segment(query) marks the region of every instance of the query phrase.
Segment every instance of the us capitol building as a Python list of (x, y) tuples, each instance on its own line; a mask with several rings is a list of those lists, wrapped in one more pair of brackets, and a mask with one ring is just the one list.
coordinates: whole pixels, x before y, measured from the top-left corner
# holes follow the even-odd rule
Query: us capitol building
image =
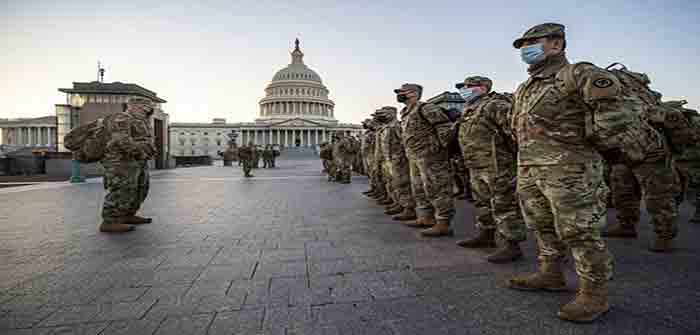
[(360, 134), (363, 130), (361, 125), (340, 123), (335, 119), (334, 110), (335, 104), (329, 97), (329, 90), (323, 83), (320, 76), (303, 62), (304, 55), (299, 46), (298, 38), (291, 54), (291, 64), (277, 72), (270, 83), (265, 89), (265, 97), (260, 100), (258, 115), (254, 122), (244, 123), (226, 123), (226, 119), (214, 119), (212, 123), (170, 123), (170, 154), (174, 156), (198, 156), (207, 155), (217, 158), (217, 152), (226, 149), (228, 139), (227, 135), (233, 131), (238, 132), (237, 145), (246, 144), (251, 141), (259, 145), (273, 144), (282, 147), (316, 147), (326, 141), (330, 141), (332, 132), (339, 131), (352, 136)]

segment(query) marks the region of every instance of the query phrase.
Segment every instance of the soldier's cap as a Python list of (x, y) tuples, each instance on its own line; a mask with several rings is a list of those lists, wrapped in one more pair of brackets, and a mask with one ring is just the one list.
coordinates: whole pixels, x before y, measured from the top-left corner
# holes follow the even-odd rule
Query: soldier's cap
[(535, 26), (526, 31), (521, 38), (516, 39), (513, 43), (514, 48), (520, 49), (526, 40), (536, 39), (544, 37), (558, 37), (565, 38), (565, 26), (561, 24), (555, 23), (543, 23)]
[(142, 97), (132, 97), (128, 99), (127, 104), (132, 105), (140, 105), (153, 106), (153, 102), (150, 99)]
[(460, 89), (466, 86), (470, 86), (485, 85), (489, 87), (490, 89), (492, 86), (492, 80), (486, 77), (482, 76), (469, 76), (465, 78), (464, 82), (455, 84), (456, 89)]
[(422, 93), (423, 88), (421, 85), (412, 83), (404, 83), (400, 88), (394, 89), (394, 93), (398, 94), (402, 91), (417, 91), (418, 93)]

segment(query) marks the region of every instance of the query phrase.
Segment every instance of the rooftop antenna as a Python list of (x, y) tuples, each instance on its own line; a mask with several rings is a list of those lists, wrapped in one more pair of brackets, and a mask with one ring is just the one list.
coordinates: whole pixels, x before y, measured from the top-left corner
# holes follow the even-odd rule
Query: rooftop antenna
[(104, 81), (104, 76), (105, 70), (101, 65), (100, 61), (98, 61), (97, 67), (98, 65), (97, 78), (98, 82), (103, 83)]

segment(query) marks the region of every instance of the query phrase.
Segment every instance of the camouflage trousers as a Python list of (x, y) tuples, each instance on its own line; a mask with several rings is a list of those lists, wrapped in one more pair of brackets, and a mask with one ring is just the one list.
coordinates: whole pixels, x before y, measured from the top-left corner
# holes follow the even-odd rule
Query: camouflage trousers
[(416, 204), (412, 194), (411, 185), (410, 172), (406, 156), (384, 161), (385, 172), (383, 176), (387, 176), (387, 189), (393, 200), (404, 208), (415, 208)]
[[(684, 200), (685, 200), (685, 197), (690, 190), (698, 191), (700, 188), (700, 162), (686, 161), (676, 161), (675, 166), (679, 179), (681, 191), (678, 200), (678, 204)], [(697, 194), (700, 195), (700, 192)]]
[(373, 187), (375, 189), (376, 193), (380, 198), (386, 196), (386, 185), (381, 161), (372, 160), (369, 166), (370, 176)]
[(490, 167), (469, 169), (470, 179), (476, 215), (476, 227), (481, 230), (496, 229), (499, 236), (508, 241), (518, 242), (526, 240), (526, 227), (518, 203), (516, 195), (517, 170), (515, 165), (507, 167), (500, 167), (497, 171)]
[(250, 159), (241, 159), (243, 168), (244, 175), (246, 176), (250, 175), (250, 173), (253, 167), (253, 161)]
[(335, 166), (334, 160), (324, 160), (325, 163), (326, 161), (326, 168), (328, 176), (328, 181), (336, 181), (336, 164)]
[(680, 192), (680, 186), (677, 174), (670, 160), (661, 160), (656, 162), (644, 163), (631, 169), (625, 165), (617, 164), (612, 167), (611, 180), (613, 195), (613, 204), (617, 211), (617, 221), (623, 225), (637, 225), (640, 219), (640, 201), (643, 199), (655, 232), (660, 239), (672, 239), (677, 235), (678, 225), (678, 208), (676, 204), (676, 198)]
[(609, 190), (603, 179), (603, 166), (601, 162), (593, 162), (585, 164), (533, 166), (518, 166), (517, 192), (523, 217), (528, 228), (533, 229), (538, 245), (538, 258), (540, 262), (555, 262), (564, 259), (567, 247), (572, 251), (578, 276), (599, 285), (604, 284), (612, 277), (613, 259), (601, 237), (600, 230), (606, 223), (607, 216), (606, 199)]
[(352, 169), (352, 160), (345, 157), (340, 157), (335, 159), (334, 166), (335, 164), (335, 179), (338, 181), (351, 181)]
[(103, 161), (102, 165), (104, 169), (104, 187), (107, 192), (104, 199), (102, 212), (102, 216), (104, 220), (128, 216), (135, 215), (146, 198), (149, 190), (149, 175), (147, 161)]
[(416, 203), (416, 212), (419, 217), (433, 215), (437, 219), (444, 219), (451, 220), (455, 212), (454, 201), (452, 197), (452, 190), (453, 186), (451, 166), (446, 150), (427, 150), (423, 152), (415, 152), (408, 150), (407, 154), (409, 165), (412, 192)]

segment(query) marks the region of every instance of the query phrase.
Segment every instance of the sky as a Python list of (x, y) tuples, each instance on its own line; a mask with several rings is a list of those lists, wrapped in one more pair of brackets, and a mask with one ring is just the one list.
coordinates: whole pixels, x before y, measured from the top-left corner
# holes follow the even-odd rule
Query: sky
[(320, 74), (335, 103), (335, 116), (339, 121), (358, 123), (380, 106), (397, 104), (392, 90), (406, 81), (424, 85), (424, 99), (449, 90), (468, 75), (484, 75), (492, 78), (496, 91), (514, 91), (519, 83), (527, 79), (526, 67), (511, 43), (531, 26), (545, 22), (559, 22), (567, 26), (567, 53), (571, 62), (588, 61), (604, 67), (614, 62), (623, 62), (629, 69), (647, 73), (651, 79), (653, 88), (663, 93), (666, 99), (686, 99), (690, 108), (700, 108), (700, 1), (597, 1), (499, 1), (405, 1), (361, 0), (349, 1), (187, 0), (153, 1), (149, 0), (91, 1), (70, 1), (0, 0), (0, 118), (54, 115), (54, 104), (65, 103), (65, 95), (56, 90), (78, 82), (95, 81), (98, 59), (105, 66), (105, 82), (121, 81), (138, 84), (153, 91), (169, 102), (163, 106), (173, 122), (210, 122), (214, 118), (226, 118), (228, 122), (253, 121), (258, 112), (258, 103), (275, 72), (289, 64), (294, 39), (299, 37), (306, 64)]

